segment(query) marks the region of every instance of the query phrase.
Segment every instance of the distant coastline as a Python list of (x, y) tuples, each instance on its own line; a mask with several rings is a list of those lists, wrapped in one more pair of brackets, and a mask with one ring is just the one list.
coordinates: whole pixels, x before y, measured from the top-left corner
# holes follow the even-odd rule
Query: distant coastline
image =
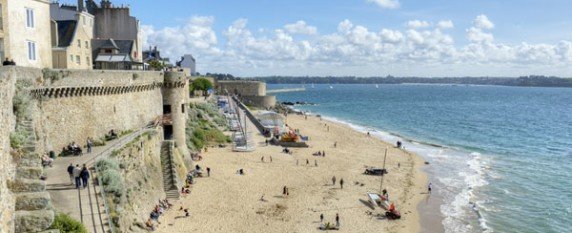
[(269, 84), (321, 84), (439, 84), (462, 85), (491, 85), (504, 86), (527, 87), (572, 87), (572, 78), (563, 78), (551, 76), (525, 76), (516, 78), (512, 77), (434, 77), (430, 78), (418, 77), (395, 77), (391, 76), (383, 77), (354, 77), (350, 76), (342, 77), (329, 77), (273, 76), (267, 77), (257, 77), (252, 79), (263, 81)]

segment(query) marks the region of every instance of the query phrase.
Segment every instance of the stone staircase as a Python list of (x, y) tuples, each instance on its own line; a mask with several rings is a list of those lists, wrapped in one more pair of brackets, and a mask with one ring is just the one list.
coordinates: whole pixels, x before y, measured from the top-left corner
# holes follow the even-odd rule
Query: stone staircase
[(180, 197), (179, 188), (180, 180), (177, 175), (175, 164), (173, 160), (173, 155), (175, 147), (174, 141), (167, 140), (162, 142), (161, 149), (161, 164), (163, 176), (163, 187), (165, 192), (168, 199), (177, 199)]
[(46, 182), (39, 179), (43, 172), (40, 156), (36, 152), (36, 135), (34, 129), (34, 121), (23, 121), (17, 127), (17, 131), (25, 132), (29, 135), (24, 143), (23, 150), (23, 155), (17, 160), (16, 175), (16, 179), (9, 186), (15, 197), (15, 232), (52, 232), (45, 230), (50, 227), (54, 219), (55, 214), (51, 204), (50, 194), (46, 190)]

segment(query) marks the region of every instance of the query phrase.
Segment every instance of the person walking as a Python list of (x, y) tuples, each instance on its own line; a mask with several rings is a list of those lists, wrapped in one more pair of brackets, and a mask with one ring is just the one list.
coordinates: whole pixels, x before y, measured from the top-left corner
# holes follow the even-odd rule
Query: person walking
[(320, 222), (323, 222), (324, 217), (323, 213), (321, 214), (320, 215)]
[(309, 161), (310, 160), (306, 159), (306, 165), (309, 165)]
[(92, 140), (90, 137), (88, 137), (86, 142), (87, 148), (87, 152), (88, 154), (92, 152), (93, 141)]
[(332, 178), (332, 185), (335, 186), (336, 182), (336, 178), (334, 175)]
[(74, 182), (74, 176), (73, 174), (74, 168), (73, 164), (69, 163), (71, 164), (67, 167), (67, 171), (69, 175), (70, 179), (70, 184), (73, 184)]
[(432, 185), (431, 181), (428, 185), (428, 194), (431, 194), (432, 189)]
[(335, 222), (336, 220), (336, 227), (340, 228), (339, 227), (340, 223), (339, 219), (340, 221), (339, 215), (340, 214), (336, 213)]
[(270, 156), (270, 160), (271, 164), (273, 160), (272, 157), (273, 156)]
[(84, 164), (80, 174), (81, 180), (82, 178), (83, 188), (86, 188), (88, 185), (88, 181), (90, 177), (90, 174), (88, 169), (85, 164)]
[(261, 162), (264, 163), (264, 156), (261, 157)]
[(283, 188), (283, 195), (286, 196), (287, 194), (287, 188), (285, 185)]
[(340, 180), (340, 186), (342, 190), (343, 188), (344, 181), (343, 178), (341, 179)]
[(206, 168), (207, 172), (207, 176), (210, 177), (210, 171), (211, 171), (210, 167), (208, 167)]
[(78, 188), (79, 189), (81, 185), (81, 176), (80, 178), (81, 172), (81, 167), (80, 169), (79, 164), (76, 164), (75, 168), (74, 166), (73, 174), (75, 182), (76, 188)]
[(317, 160), (315, 160), (315, 165), (317, 168), (318, 165)]

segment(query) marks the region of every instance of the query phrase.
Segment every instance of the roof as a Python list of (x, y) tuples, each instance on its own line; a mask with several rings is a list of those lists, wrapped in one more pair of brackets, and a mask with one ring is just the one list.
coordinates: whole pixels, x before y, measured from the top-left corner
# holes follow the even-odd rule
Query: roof
[(66, 47), (70, 46), (73, 40), (75, 32), (75, 29), (77, 25), (77, 21), (73, 20), (65, 20), (63, 21), (56, 21), (57, 25), (58, 41), (58, 47)]
[(95, 60), (97, 62), (130, 62), (132, 61), (129, 54), (101, 54), (97, 56)]
[[(117, 59), (121, 61), (132, 61), (131, 55), (133, 49), (134, 41), (130, 40), (125, 40), (103, 39), (92, 39), (92, 51), (93, 57), (95, 57), (97, 62), (101, 60), (97, 59), (102, 59), (101, 61), (110, 62), (114, 62), (109, 59)], [(100, 57), (100, 51), (102, 49), (116, 49), (119, 51), (118, 54), (101, 54), (104, 57)], [(124, 56), (121, 59), (120, 56)]]

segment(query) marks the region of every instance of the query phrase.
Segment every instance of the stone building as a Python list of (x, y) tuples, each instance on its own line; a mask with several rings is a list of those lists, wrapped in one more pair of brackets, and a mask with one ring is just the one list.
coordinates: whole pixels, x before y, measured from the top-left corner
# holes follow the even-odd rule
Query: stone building
[(92, 53), (95, 58), (94, 63), (94, 69), (119, 70), (137, 70), (142, 69), (143, 63), (135, 61), (134, 56), (136, 52), (136, 46), (134, 41), (130, 40), (121, 40), (107, 39), (103, 40), (96, 39), (92, 40), (93, 49)]
[(95, 17), (94, 28), (94, 39), (101, 39), (128, 40), (132, 40), (134, 44), (133, 59), (136, 62), (142, 62), (143, 57), (142, 54), (142, 45), (140, 27), (138, 19), (130, 15), (130, 8), (122, 6), (115, 6), (108, 0), (102, 0), (99, 5), (93, 0), (86, 0), (86, 10)]
[(189, 69), (190, 71), (191, 76), (195, 76), (196, 74), (196, 61), (194, 57), (190, 54), (185, 54), (182, 58), (181, 56), (181, 61), (177, 62), (177, 64), (179, 67)]
[(41, 68), (52, 68), (52, 62), (51, 32), (50, 21), (50, 4), (49, 0), (1, 0), (0, 5), (1, 10), (0, 27), (0, 59), (5, 60), (6, 58), (13, 59), (15, 63), (19, 66)]
[(73, 6), (59, 5), (56, 1), (50, 5), (50, 14), (52, 21), (53, 67), (59, 69), (93, 69), (92, 51), (91, 46), (93, 35), (94, 16), (88, 13), (85, 8), (82, 0), (78, 0), (78, 6)]

